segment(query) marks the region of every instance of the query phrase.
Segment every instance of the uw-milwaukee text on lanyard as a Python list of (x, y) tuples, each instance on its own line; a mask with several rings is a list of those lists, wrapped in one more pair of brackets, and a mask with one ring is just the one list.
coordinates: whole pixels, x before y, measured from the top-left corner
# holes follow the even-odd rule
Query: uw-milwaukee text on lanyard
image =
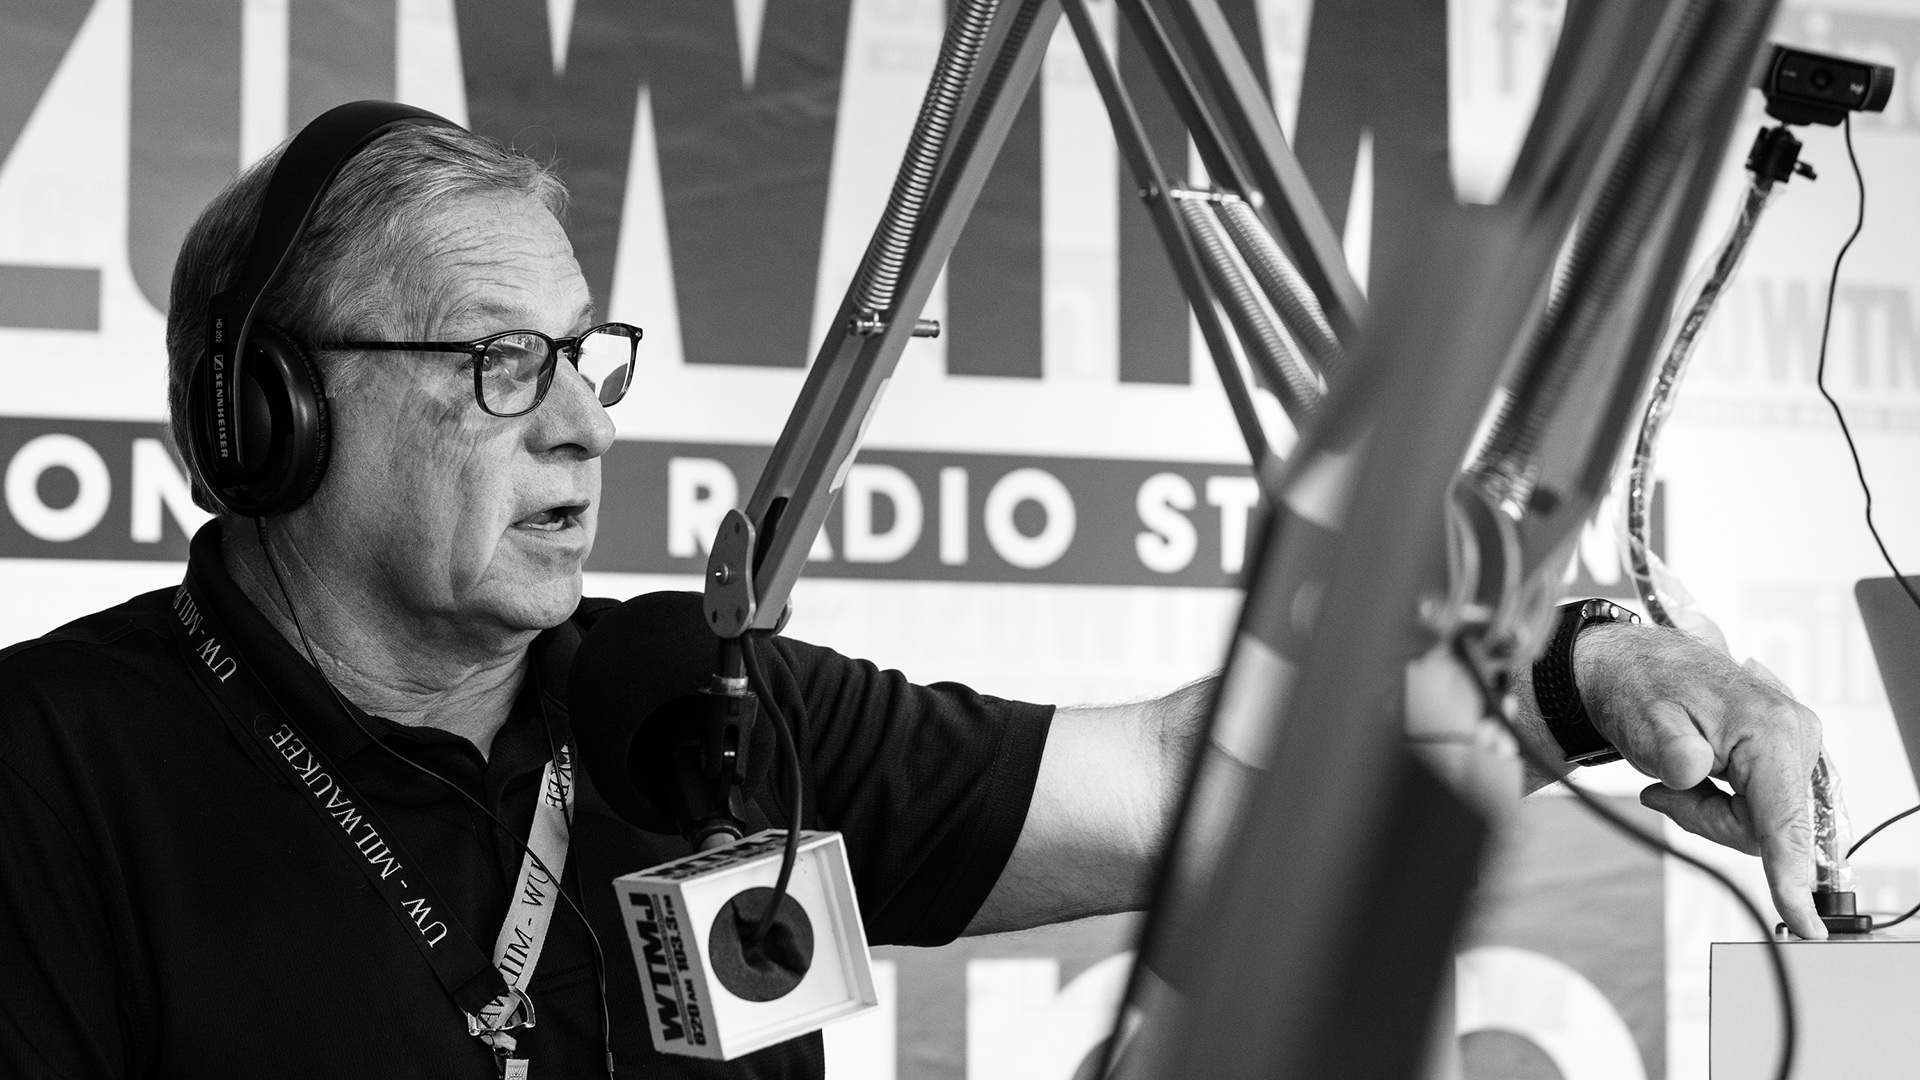
[(509, 909), (489, 960), (372, 808), (297, 730), (270, 690), (244, 667), (193, 590), (191, 573), (173, 597), (176, 624), (193, 670), (235, 729), (261, 743), (306, 796), (310, 806), (331, 825), (330, 832), (387, 902), (451, 997), (468, 1016), (468, 1031), (492, 1048), (508, 1080), (525, 1080), (529, 1062), (517, 1056), (513, 1030), (533, 1026), (536, 1016), (527, 990), (545, 942), (567, 857), (573, 808), (573, 776), (570, 750), (561, 745), (543, 771), (532, 826)]
[[(531, 1027), (534, 1019), (526, 990), (538, 963), (559, 892), (568, 850), (573, 803), (571, 752), (563, 745), (556, 748), (556, 758), (543, 769), (539, 797), (509, 911), (496, 940), (492, 961), (508, 983), (509, 991), (484, 1007), (477, 1017), (470, 1017), (470, 1032), (509, 1054), (516, 1048), (512, 1036), (506, 1033), (512, 1025), (516, 1008), (527, 1008), (526, 1024)], [(507, 1074), (517, 1080), (526, 1076), (525, 1065), (508, 1065)]]

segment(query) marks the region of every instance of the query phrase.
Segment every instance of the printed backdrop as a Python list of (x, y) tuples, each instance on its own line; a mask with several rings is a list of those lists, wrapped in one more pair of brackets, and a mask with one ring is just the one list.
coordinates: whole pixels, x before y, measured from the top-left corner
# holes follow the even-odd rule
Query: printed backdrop
[[(604, 313), (647, 328), (638, 388), (621, 406), (589, 588), (610, 596), (692, 584), (718, 516), (746, 495), (883, 202), (942, 32), (943, 0), (9, 0), (0, 19), (0, 643), (175, 580), (198, 514), (163, 436), (163, 314), (170, 263), (189, 220), (220, 185), (326, 106), (359, 97), (393, 97), (435, 110), (558, 161), (575, 195), (568, 230)], [(1117, 157), (1083, 60), (1063, 31), (929, 311), (947, 333), (911, 344), (797, 597), (793, 633), (909, 671), (1045, 701), (1113, 700), (1162, 692), (1217, 667), (1234, 614), (1256, 495), (1225, 401)], [(1856, 205), (1839, 133), (1822, 128), (1805, 136), (1819, 182), (1793, 181), (1775, 203), (1690, 375), (1662, 449), (1662, 548), (1739, 655), (1760, 657), (1820, 713), (1863, 824), (1913, 802), (1916, 793), (1848, 590), (1856, 577), (1880, 574), (1838, 430), (1812, 388), (1827, 271)], [(1707, 882), (1632, 850), (1550, 794), (1532, 801), (1499, 863), (1460, 962), (1460, 1022), (1472, 1077), (1706, 1076), (1707, 942), (1753, 933)], [(1358, 274), (1404, 256), (1405, 223), (1441, 200), (1497, 198), (1559, 30), (1561, 0), (1223, 0)], [(1857, 125), (1868, 225), (1840, 280), (1829, 355), (1830, 385), (1853, 419), (1890, 549), (1920, 567), (1920, 358), (1915, 331), (1920, 215), (1909, 178), (1920, 168), (1920, 1), (1857, 0), (1785, 7), (1779, 38), (1895, 64), (1900, 78), (1887, 112)], [(836, 1077), (1069, 1077), (1105, 1031), (1133, 924), (1118, 918), (933, 951), (883, 950), (887, 1008), (829, 1034)], [(1920, 899), (1920, 842), (1894, 831), (1861, 860), (1864, 902), (1879, 909)], [(1568, 571), (1570, 592), (1621, 594), (1613, 527), (1604, 510)], [(1730, 213), (1745, 142), (1760, 120), (1756, 94), (1703, 233), (1713, 243)], [(1095, 4), (1125, 76), (1145, 89), (1144, 61)], [(1183, 152), (1165, 104), (1148, 97), (1146, 120), (1172, 161)], [(1589, 778), (1615, 794), (1640, 783), (1616, 765)], [(1758, 869), (1740, 856), (1709, 853), (1758, 891)]]

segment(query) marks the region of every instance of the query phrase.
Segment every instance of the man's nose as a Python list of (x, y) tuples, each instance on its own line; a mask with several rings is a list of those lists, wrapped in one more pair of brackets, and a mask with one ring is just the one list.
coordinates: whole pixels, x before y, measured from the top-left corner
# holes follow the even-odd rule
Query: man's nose
[(535, 449), (546, 450), (571, 446), (579, 448), (579, 456), (584, 459), (598, 458), (609, 449), (614, 438), (615, 428), (605, 406), (601, 405), (594, 389), (574, 365), (562, 358), (557, 362), (553, 383), (545, 399), (536, 411), (530, 434), (541, 444)]

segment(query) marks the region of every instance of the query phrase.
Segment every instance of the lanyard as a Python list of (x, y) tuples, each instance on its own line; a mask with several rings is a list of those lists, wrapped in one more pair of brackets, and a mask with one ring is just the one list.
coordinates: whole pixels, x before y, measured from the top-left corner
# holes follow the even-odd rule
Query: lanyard
[(500, 1056), (506, 1080), (526, 1080), (526, 1059), (513, 1057), (516, 1039), (509, 1032), (520, 1025), (534, 1026), (533, 1003), (525, 988), (537, 966), (559, 892), (568, 851), (573, 803), (572, 753), (563, 745), (556, 748), (556, 758), (544, 767), (535, 813), (509, 911), (496, 940), (491, 963), (504, 977), (508, 990), (468, 1018), (469, 1033), (485, 1041)]
[[(186, 663), (235, 732), (257, 744), (306, 797), (303, 801), (328, 823), (326, 830), (389, 906), (449, 996), (468, 1018), (468, 1031), (492, 1048), (507, 1080), (526, 1080), (528, 1063), (514, 1056), (513, 1030), (534, 1025), (533, 1003), (526, 990), (543, 948), (568, 851), (573, 802), (572, 755), (563, 745), (544, 769), (531, 832), (508, 913), (490, 960), (373, 808), (293, 725), (292, 716), (242, 663), (193, 591), (190, 574), (173, 596), (174, 627), (187, 655)], [(240, 723), (242, 714), (253, 716), (252, 724)]]

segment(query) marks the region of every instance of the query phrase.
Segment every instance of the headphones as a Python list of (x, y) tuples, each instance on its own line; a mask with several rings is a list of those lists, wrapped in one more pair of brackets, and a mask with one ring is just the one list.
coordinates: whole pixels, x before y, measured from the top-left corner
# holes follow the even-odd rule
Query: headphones
[(345, 163), (371, 142), (399, 126), (417, 124), (465, 130), (436, 114), (390, 102), (364, 100), (335, 107), (310, 122), (288, 145), (272, 173), (241, 270), (227, 288), (207, 301), (207, 352), (189, 377), (188, 462), (195, 478), (224, 512), (259, 518), (287, 513), (305, 503), (326, 472), (330, 451), (328, 404), (318, 369), (302, 345), (281, 328), (255, 320), (261, 300), (276, 283), (326, 191)]

